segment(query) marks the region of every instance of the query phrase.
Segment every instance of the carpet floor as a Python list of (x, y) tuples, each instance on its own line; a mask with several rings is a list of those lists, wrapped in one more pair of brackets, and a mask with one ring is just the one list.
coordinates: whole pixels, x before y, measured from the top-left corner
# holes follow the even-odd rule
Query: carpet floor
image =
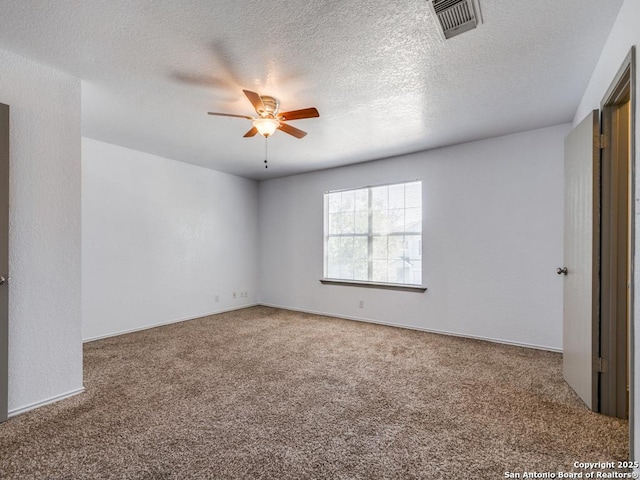
[(380, 478), (473, 479), (505, 479), (505, 472), (543, 472), (572, 471), (574, 461), (615, 461), (628, 459), (628, 422), (589, 412), (562, 379), (560, 354), (269, 308), (254, 307), (92, 342), (84, 345), (85, 393), (15, 417), (0, 426), (0, 478), (119, 479), (247, 478), (252, 479), (376, 479)]

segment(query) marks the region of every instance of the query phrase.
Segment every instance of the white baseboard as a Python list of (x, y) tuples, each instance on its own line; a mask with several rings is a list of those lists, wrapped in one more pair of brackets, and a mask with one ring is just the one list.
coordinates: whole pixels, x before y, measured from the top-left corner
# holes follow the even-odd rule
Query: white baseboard
[[(263, 306), (304, 313), (333, 317), (354, 321), (377, 324), (438, 334), (480, 340), (509, 345), (562, 353), (562, 350), (550, 347), (479, 336), (464, 334), (442, 330), (430, 329), (408, 325), (342, 315), (334, 313), (295, 308), (273, 304), (263, 303), (253, 303), (232, 308), (169, 321), (117, 332), (92, 338), (84, 339), (83, 343), (89, 342), (144, 330), (157, 327), (181, 322), (256, 306)], [(58, 395), (12, 410), (8, 411), (8, 417), (13, 417), (34, 409), (71, 397), (84, 392), (84, 387)]]
[(86, 388), (83, 387), (58, 395), (12, 410), (8, 411), (8, 417), (13, 417), (34, 409), (71, 397), (84, 392)]
[(151, 324), (143, 326), (111, 333), (83, 339), (83, 343), (86, 343), (112, 337), (145, 330), (152, 328), (173, 324), (196, 319), (204, 317), (228, 312), (260, 305), (258, 302), (244, 305), (227, 309), (220, 310), (212, 312), (199, 314), (197, 315), (171, 320), (164, 322)]
[(274, 304), (256, 302), (249, 304), (231, 308), (168, 321), (144, 326), (89, 338), (82, 340), (85, 343), (126, 334), (180, 322), (192, 320), (204, 317), (228, 312), (256, 306), (264, 306), (305, 313), (334, 317), (349, 320), (383, 325), (457, 337), (467, 338), (509, 345), (548, 351), (562, 353), (562, 349), (551, 347), (493, 338), (435, 329), (431, 329), (404, 324), (387, 322), (366, 318), (350, 316), (327, 312), (296, 308)]
[(522, 347), (559, 353), (562, 353), (562, 349), (545, 346), (492, 338), (447, 331), (443, 330), (431, 329), (402, 324), (381, 321), (364, 318), (348, 316), (333, 313), (294, 308), (272, 304), (262, 303), (259, 305), (270, 307), (299, 312), (339, 318), (349, 320), (395, 327), (444, 335), (480, 340), (489, 342)]

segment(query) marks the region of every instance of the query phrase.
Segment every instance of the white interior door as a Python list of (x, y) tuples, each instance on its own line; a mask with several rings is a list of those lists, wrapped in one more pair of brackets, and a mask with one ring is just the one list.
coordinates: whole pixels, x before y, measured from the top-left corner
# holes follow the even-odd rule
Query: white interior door
[(564, 290), (563, 333), (563, 377), (590, 409), (598, 411), (596, 356), (598, 349), (598, 298), (597, 283), (599, 223), (599, 112), (594, 110), (565, 138), (565, 143), (564, 268)]

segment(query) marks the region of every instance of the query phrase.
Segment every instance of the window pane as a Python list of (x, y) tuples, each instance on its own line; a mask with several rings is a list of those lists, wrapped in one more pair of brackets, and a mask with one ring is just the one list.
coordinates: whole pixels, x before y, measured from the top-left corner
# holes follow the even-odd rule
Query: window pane
[(387, 219), (388, 217), (388, 233), (400, 233), (404, 232), (405, 222), (405, 209), (392, 209), (388, 211)]
[(375, 187), (371, 188), (372, 200), (372, 204), (371, 206), (373, 211), (384, 210), (386, 211), (388, 208), (388, 187), (384, 186), (382, 187)]
[(338, 193), (333, 193), (327, 194), (328, 202), (328, 209), (329, 207), (328, 213), (335, 213), (339, 211), (340, 211), (341, 203), (341, 193), (337, 192)]
[(409, 208), (404, 211), (405, 217), (405, 231), (410, 232), (422, 232), (422, 215), (421, 208)]
[(354, 220), (353, 213), (349, 212), (345, 213), (337, 214), (341, 216), (340, 217), (341, 233), (346, 234), (354, 234)]
[(354, 278), (354, 272), (353, 263), (349, 263), (347, 264), (342, 264), (341, 269), (340, 278), (349, 280), (353, 280)]
[(413, 262), (412, 267), (410, 271), (410, 277), (404, 280), (408, 283), (418, 285), (422, 284), (422, 268), (421, 263)]
[(340, 272), (340, 268), (339, 264), (328, 264), (327, 278), (341, 278)]
[(354, 280), (367, 281), (368, 279), (368, 262), (365, 258), (364, 260), (356, 260), (354, 264)]
[(327, 271), (326, 275), (331, 278), (340, 278), (340, 237), (329, 237), (327, 240), (327, 252), (326, 250), (327, 258)]
[(329, 214), (328, 229), (328, 233), (331, 234), (336, 234), (340, 233), (339, 216), (341, 214), (332, 213), (334, 214)]
[(409, 235), (405, 237), (408, 247), (408, 255), (413, 259), (417, 259), (421, 258), (422, 254), (421, 249), (422, 248), (421, 241), (421, 235)]
[(372, 281), (379, 282), (388, 282), (387, 267), (387, 260), (373, 260), (372, 264), (373, 268), (372, 277)]
[(369, 200), (368, 189), (361, 189), (356, 191), (355, 192), (355, 211), (362, 212), (368, 212), (369, 208), (368, 204)]
[(325, 243), (326, 267), (325, 275), (331, 278), (350, 280), (385, 282), (404, 284), (422, 284), (422, 185), (420, 181), (401, 184), (371, 187), (325, 194), (325, 208), (327, 235)]
[(368, 233), (368, 217), (369, 219), (368, 211), (356, 211), (354, 215), (355, 216), (355, 220), (354, 233), (364, 233), (364, 234)]
[(340, 257), (344, 264), (352, 262), (353, 256), (353, 237), (342, 237), (341, 241), (340, 250)]
[(340, 253), (340, 237), (329, 237), (327, 243), (327, 256), (328, 260), (335, 262), (338, 257), (339, 257)]
[(404, 283), (405, 273), (407, 266), (403, 259), (395, 259), (397, 260), (390, 261), (388, 265), (388, 282), (395, 283)]
[(347, 192), (342, 192), (342, 197), (341, 212), (350, 212), (354, 211), (355, 197), (355, 191), (349, 191)]
[(400, 236), (392, 236), (388, 238), (388, 259), (391, 261), (401, 259), (405, 256), (404, 251), (404, 237)]
[(393, 185), (388, 187), (389, 197), (389, 209), (403, 209), (405, 206), (405, 188), (403, 183), (399, 185)]
[(377, 236), (373, 238), (373, 246), (372, 259), (384, 259), (386, 263), (387, 255), (387, 243), (388, 237), (384, 236)]
[(388, 210), (376, 210), (372, 212), (372, 233), (377, 234), (385, 234), (389, 231), (389, 227)]
[(354, 244), (353, 248), (354, 252), (354, 259), (361, 259), (368, 260), (368, 239), (365, 237), (354, 237)]

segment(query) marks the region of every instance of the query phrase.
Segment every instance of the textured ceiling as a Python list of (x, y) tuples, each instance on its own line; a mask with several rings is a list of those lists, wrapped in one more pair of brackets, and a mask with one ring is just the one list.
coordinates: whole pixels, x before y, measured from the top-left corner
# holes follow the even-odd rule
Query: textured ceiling
[[(442, 42), (425, 0), (374, 2), (367, 0), (230, 0), (213, 2), (205, 0), (0, 0), (0, 47), (27, 56), (83, 79), (82, 108), (84, 136), (254, 179), (261, 179), (333, 167), (571, 121), (618, 11), (623, 0), (480, 0), (484, 24), (475, 30)], [(322, 117), (291, 122), (310, 134), (300, 140), (278, 131), (269, 141), (269, 170), (264, 170), (264, 138), (241, 138), (251, 126), (249, 120), (206, 116), (209, 110), (251, 115), (253, 110), (241, 90), (245, 88), (277, 97), (285, 111), (316, 105)]]

